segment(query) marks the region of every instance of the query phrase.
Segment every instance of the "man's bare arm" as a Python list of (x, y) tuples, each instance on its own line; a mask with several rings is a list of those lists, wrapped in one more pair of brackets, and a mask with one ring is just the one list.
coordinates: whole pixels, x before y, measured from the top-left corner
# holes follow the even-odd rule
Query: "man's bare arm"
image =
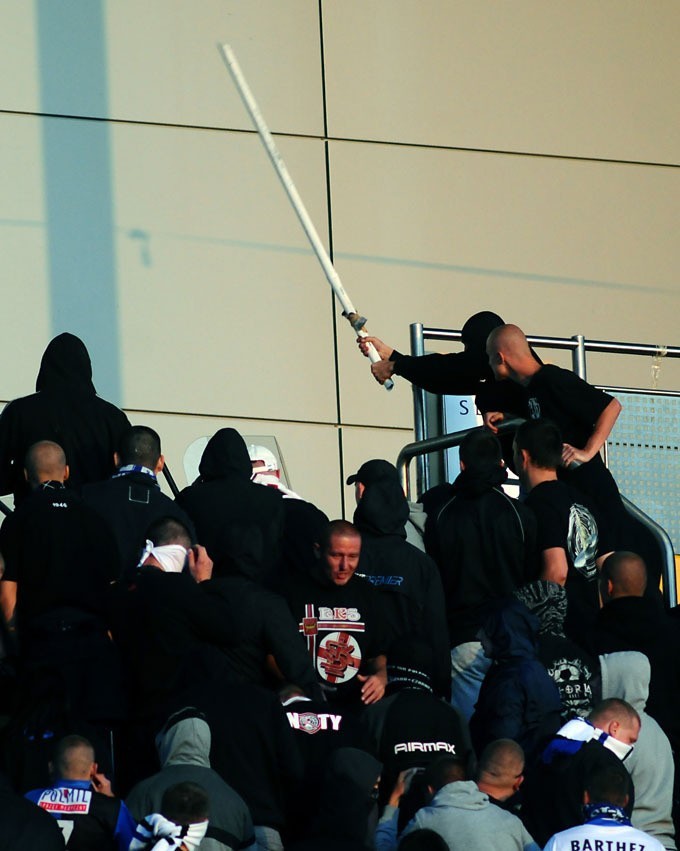
[(9, 580), (2, 580), (0, 583), (0, 609), (8, 626), (12, 626), (15, 611), (17, 595), (17, 583)]
[(582, 449), (564, 443), (562, 457), (563, 463), (567, 466), (575, 461), (582, 463), (589, 461), (598, 453), (606, 441), (622, 409), (620, 402), (613, 398), (595, 422), (592, 434)]
[(566, 582), (568, 571), (568, 564), (565, 550), (561, 547), (552, 547), (542, 551), (541, 556), (541, 568), (540, 579), (546, 580), (564, 586)]

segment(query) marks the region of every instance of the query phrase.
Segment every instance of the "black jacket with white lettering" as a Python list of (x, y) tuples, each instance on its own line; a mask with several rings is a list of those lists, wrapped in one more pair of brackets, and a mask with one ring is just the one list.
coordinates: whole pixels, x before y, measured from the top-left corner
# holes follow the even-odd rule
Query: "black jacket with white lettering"
[(406, 688), (395, 688), (395, 684), (389, 683), (387, 689), (388, 694), (379, 702), (366, 708), (362, 716), (362, 723), (367, 731), (369, 748), (384, 765), (380, 792), (390, 793), (400, 772), (409, 768), (424, 767), (441, 755), (453, 755), (469, 761), (473, 753), (467, 724), (455, 709), (426, 690)]
[(362, 536), (361, 556), (357, 574), (370, 582), (381, 593), (388, 640), (392, 641), (406, 634), (420, 637), (427, 641), (433, 651), (433, 685), (436, 693), (446, 699), (450, 699), (450, 653), (442, 584), (437, 567), (430, 557), (406, 541), (405, 524), (409, 516), (408, 503), (398, 482), (384, 479), (367, 486), (354, 514), (354, 522)]

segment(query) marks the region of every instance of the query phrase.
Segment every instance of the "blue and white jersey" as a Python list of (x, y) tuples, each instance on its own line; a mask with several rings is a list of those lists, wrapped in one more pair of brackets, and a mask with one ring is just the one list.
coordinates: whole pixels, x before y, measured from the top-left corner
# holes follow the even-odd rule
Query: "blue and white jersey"
[(561, 832), (554, 835), (545, 846), (544, 851), (664, 851), (664, 847), (659, 841), (627, 824), (622, 824), (614, 820), (603, 818), (598, 818), (585, 824)]

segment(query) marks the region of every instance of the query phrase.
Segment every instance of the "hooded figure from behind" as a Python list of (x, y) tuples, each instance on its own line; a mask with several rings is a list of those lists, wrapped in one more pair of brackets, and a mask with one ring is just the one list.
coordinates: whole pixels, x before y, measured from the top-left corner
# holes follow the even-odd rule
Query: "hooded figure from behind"
[(503, 738), (513, 739), (524, 749), (527, 767), (534, 761), (541, 747), (560, 727), (562, 706), (558, 689), (537, 656), (538, 619), (519, 601), (510, 599), (496, 605), (486, 618), (479, 634), (485, 654), (494, 661), (484, 680), (470, 725), (472, 741), (478, 754), (492, 741)]
[(252, 466), (246, 445), (241, 435), (234, 428), (223, 428), (216, 432), (205, 447), (199, 466), (200, 477), (178, 495), (177, 501), (194, 522), (197, 536), (214, 561), (219, 554), (220, 543), (225, 530), (235, 525), (255, 524), (261, 531), (263, 544), (263, 582), (269, 584), (278, 557), (283, 531), (283, 515), (282, 495), (273, 489), (263, 487), (251, 481)]
[(377, 787), (382, 766), (378, 760), (363, 750), (347, 747), (336, 750), (329, 761), (323, 783), (318, 810), (309, 830), (309, 838), (286, 846), (288, 851), (344, 851), (372, 851), (374, 830), (377, 823)]
[(64, 449), (70, 470), (69, 486), (78, 491), (84, 484), (105, 479), (115, 471), (113, 454), (119, 447), (120, 439), (130, 424), (125, 414), (115, 406), (97, 396), (93, 383), (90, 356), (82, 340), (70, 333), (62, 333), (51, 341), (44, 352), (36, 384), (36, 393), (14, 400), (7, 405), (0, 416), (0, 494), (14, 493), (15, 501), (19, 501), (29, 492), (23, 476), (23, 461), (29, 447), (42, 440), (53, 440)]
[(394, 478), (385, 477), (365, 486), (354, 514), (354, 522), (362, 537), (361, 555), (357, 573), (376, 587), (382, 597), (389, 642), (407, 634), (419, 636), (430, 644), (433, 655), (433, 685), (436, 693), (448, 700), (450, 696), (450, 659), (443, 590), (439, 572), (431, 558), (406, 541), (405, 525), (409, 515), (409, 506), (394, 469)]
[[(285, 681), (297, 684), (310, 696), (316, 696), (318, 691), (316, 672), (286, 600), (277, 593), (263, 586), (263, 541), (260, 528), (252, 523), (243, 525), (235, 524), (225, 530), (217, 547), (213, 577), (208, 593), (220, 597), (239, 611), (240, 615), (249, 626), (249, 637), (232, 647), (223, 648), (224, 657), (236, 680), (263, 686), (280, 686), (281, 682), (276, 677), (283, 676)], [(276, 675), (269, 662), (269, 656), (275, 659)]]
[(659, 725), (645, 710), (648, 697), (651, 672), (649, 660), (644, 654), (636, 651), (623, 651), (601, 655), (602, 699), (618, 698), (626, 701), (638, 712), (641, 722), (638, 738), (634, 749), (624, 764), (630, 775), (635, 789), (635, 799), (631, 819), (634, 827), (656, 838), (667, 849), (676, 849), (674, 824), (672, 817), (673, 795), (673, 783), (668, 781), (674, 774), (673, 755), (669, 741)]
[(139, 822), (150, 814), (160, 812), (164, 793), (178, 783), (191, 782), (198, 784), (207, 792), (210, 805), (208, 832), (199, 847), (205, 851), (226, 851), (230, 849), (256, 849), (254, 831), (250, 813), (244, 801), (210, 766), (211, 731), (203, 715), (193, 707), (187, 707), (169, 718), (165, 725), (155, 738), (161, 767), (159, 772), (137, 784), (128, 795), (126, 802), (135, 819)]

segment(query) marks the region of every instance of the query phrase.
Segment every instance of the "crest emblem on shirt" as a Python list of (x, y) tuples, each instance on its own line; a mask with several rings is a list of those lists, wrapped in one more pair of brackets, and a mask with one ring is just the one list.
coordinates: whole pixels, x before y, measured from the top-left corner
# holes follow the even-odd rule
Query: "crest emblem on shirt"
[(539, 419), (541, 416), (541, 410), (539, 401), (535, 397), (531, 397), (528, 401), (528, 407), (530, 419)]
[(317, 713), (306, 712), (299, 714), (299, 728), (305, 732), (313, 735), (321, 729), (321, 723)]
[(348, 682), (358, 673), (362, 658), (360, 647), (352, 635), (347, 632), (329, 632), (319, 643), (316, 662), (318, 671), (322, 678), (331, 683), (341, 683)]

